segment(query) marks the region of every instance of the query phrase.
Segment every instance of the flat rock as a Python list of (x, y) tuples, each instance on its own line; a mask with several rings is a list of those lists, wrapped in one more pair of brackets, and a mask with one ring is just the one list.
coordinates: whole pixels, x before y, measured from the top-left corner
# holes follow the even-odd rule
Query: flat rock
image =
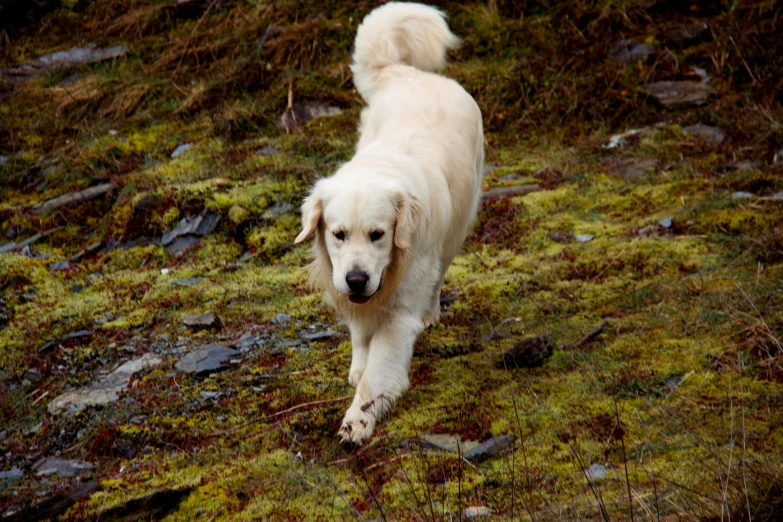
[(209, 328), (218, 327), (222, 324), (219, 318), (214, 312), (206, 312), (208, 313), (192, 314), (186, 314), (182, 319), (182, 323), (187, 326), (194, 328)]
[(114, 183), (104, 183), (78, 191), (71, 192), (43, 202), (37, 204), (32, 207), (33, 212), (43, 213), (59, 207), (82, 203), (104, 195), (115, 189)]
[(463, 454), (464, 458), (469, 461), (479, 462), (487, 459), (505, 450), (514, 442), (515, 438), (514, 434), (508, 434), (497, 437), (494, 437), (480, 444)]
[(460, 435), (444, 434), (424, 434), (420, 436), (420, 441), (422, 448), (429, 450), (440, 451), (455, 452), (460, 451), (465, 452), (471, 450), (480, 444), (475, 441), (463, 440)]
[(755, 195), (751, 193), (744, 191), (736, 191), (731, 194), (732, 199), (733, 198), (740, 199), (750, 199), (755, 197)]
[(493, 187), (486, 191), (482, 192), (481, 199), (484, 201), (496, 199), (500, 199), (519, 196), (542, 190), (541, 184), (521, 184), (520, 185), (500, 186)]
[(673, 223), (673, 218), (671, 217), (666, 217), (659, 220), (658, 224), (662, 227), (668, 229), (672, 227)]
[(281, 116), (278, 126), (282, 127), (289, 131), (298, 130), (308, 122), (319, 118), (338, 115), (343, 112), (340, 108), (324, 104), (302, 105), (296, 104), (291, 109), (287, 109)]
[(261, 218), (267, 219), (274, 218), (284, 214), (289, 213), (295, 210), (296, 208), (294, 205), (288, 202), (281, 202), (274, 205), (266, 209), (263, 214)]
[(587, 477), (591, 479), (600, 479), (604, 478), (608, 475), (609, 471), (606, 467), (600, 464), (591, 464), (589, 468), (584, 472)]
[(638, 138), (647, 133), (650, 129), (644, 128), (632, 129), (620, 134), (613, 135), (606, 143), (602, 144), (602, 148), (607, 149), (621, 149), (628, 146), (632, 138)]
[(658, 165), (658, 160), (651, 158), (642, 158), (636, 159), (632, 158), (615, 161), (607, 168), (607, 173), (612, 176), (624, 179), (636, 179), (655, 172)]
[(185, 217), (171, 230), (162, 236), (161, 243), (170, 255), (175, 255), (182, 252), (213, 231), (220, 219), (220, 215), (208, 212), (197, 215)]
[(272, 146), (265, 146), (256, 150), (255, 153), (257, 155), (266, 156), (270, 156), (275, 155), (279, 153), (278, 149)]
[(128, 361), (121, 365), (108, 375), (100, 379), (91, 385), (74, 390), (62, 394), (49, 403), (48, 409), (51, 414), (58, 414), (68, 409), (77, 411), (88, 406), (106, 404), (117, 400), (120, 393), (126, 389), (133, 374), (142, 370), (154, 368), (162, 364), (162, 359), (156, 355), (147, 353), (139, 357)]
[(194, 277), (192, 278), (182, 278), (171, 281), (171, 284), (177, 286), (193, 286), (199, 284), (206, 278), (202, 277)]
[(681, 129), (684, 134), (695, 136), (705, 143), (714, 147), (721, 145), (726, 140), (726, 133), (722, 130), (718, 128), (702, 124), (695, 124), (697, 125), (686, 126)]
[(483, 517), (491, 515), (495, 512), (492, 509), (484, 506), (478, 506), (474, 507), (465, 507), (463, 514), (464, 518), (472, 518)]
[(18, 67), (4, 69), (0, 69), (0, 78), (13, 82), (24, 82), (54, 72), (122, 57), (126, 55), (129, 49), (122, 45), (105, 48), (100, 48), (93, 44), (88, 44), (83, 46), (73, 48), (68, 50), (55, 52), (24, 63)]
[(551, 356), (553, 352), (553, 348), (550, 337), (546, 334), (540, 334), (540, 335), (523, 339), (505, 353), (502, 363), (498, 366), (509, 368), (530, 368), (542, 366), (545, 360)]
[(616, 62), (643, 61), (651, 57), (657, 52), (654, 46), (640, 42), (635, 39), (624, 39), (615, 43), (610, 49), (608, 53), (609, 59)]
[(187, 143), (181, 144), (176, 147), (171, 154), (171, 159), (175, 159), (183, 155), (193, 147), (194, 143), (189, 142)]
[(87, 462), (75, 460), (67, 460), (50, 457), (38, 461), (32, 468), (38, 476), (48, 476), (56, 474), (62, 477), (68, 477), (78, 475), (91, 470), (96, 469), (94, 465)]
[(332, 337), (344, 335), (340, 332), (330, 330), (315, 333), (309, 334), (301, 335), (300, 340), (306, 343), (309, 343), (324, 340)]
[(6, 481), (8, 482), (22, 478), (24, 474), (20, 469), (16, 467), (12, 467), (10, 470), (0, 471), (0, 481)]
[(236, 350), (222, 346), (210, 345), (204, 345), (196, 349), (186, 355), (175, 364), (176, 369), (183, 372), (200, 376), (204, 376), (230, 368), (229, 361), (243, 357), (242, 353)]
[(706, 103), (711, 98), (717, 95), (717, 91), (712, 87), (704, 83), (693, 81), (664, 81), (662, 82), (657, 82), (647, 85), (646, 90), (647, 94), (663, 107), (670, 110), (702, 105)]
[(575, 234), (574, 237), (575, 241), (580, 243), (584, 243), (592, 241), (595, 237), (595, 235), (593, 234)]

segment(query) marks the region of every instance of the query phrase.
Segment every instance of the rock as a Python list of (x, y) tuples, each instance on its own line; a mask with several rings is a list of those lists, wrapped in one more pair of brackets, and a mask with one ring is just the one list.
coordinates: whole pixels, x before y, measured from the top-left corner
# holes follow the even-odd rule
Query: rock
[(180, 145), (175, 148), (171, 154), (171, 159), (175, 159), (181, 156), (188, 151), (194, 146), (195, 143), (189, 142)]
[(178, 279), (171, 281), (170, 285), (181, 286), (193, 286), (198, 284), (204, 280), (204, 277), (195, 277), (191, 278), (184, 278)]
[(584, 472), (587, 477), (591, 479), (600, 479), (605, 478), (608, 474), (608, 470), (605, 466), (598, 464), (591, 464), (588, 469)]
[(199, 215), (186, 217), (179, 222), (175, 228), (163, 235), (161, 239), (161, 243), (170, 255), (176, 255), (187, 249), (199, 240), (213, 231), (220, 219), (220, 215), (208, 212), (205, 212)]
[(465, 507), (463, 514), (464, 518), (474, 518), (488, 516), (493, 514), (494, 510), (484, 506), (479, 506), (477, 507)]
[(117, 400), (120, 393), (126, 389), (133, 374), (140, 371), (157, 367), (163, 363), (162, 359), (156, 355), (147, 353), (142, 356), (128, 361), (118, 367), (111, 373), (91, 385), (61, 394), (48, 405), (48, 409), (51, 414), (57, 414), (67, 409), (78, 410), (88, 406), (106, 404)]
[(332, 337), (344, 335), (340, 332), (330, 330), (315, 333), (309, 334), (301, 335), (300, 340), (306, 343), (321, 341)]
[(32, 470), (35, 471), (37, 476), (48, 476), (56, 474), (62, 477), (68, 477), (78, 475), (87, 471), (95, 469), (94, 465), (88, 462), (73, 460), (67, 460), (50, 457), (38, 461), (37, 463), (33, 465)]
[(744, 191), (737, 191), (731, 194), (732, 199), (733, 198), (740, 199), (750, 199), (755, 197), (755, 195), (751, 193)]
[(280, 325), (284, 325), (290, 323), (291, 319), (292, 319), (290, 315), (288, 314), (282, 313), (278, 313), (273, 321), (274, 322)]
[(706, 103), (709, 99), (717, 95), (717, 91), (712, 87), (704, 83), (692, 81), (665, 81), (661, 82), (657, 82), (647, 85), (646, 90), (647, 94), (663, 107), (667, 109), (672, 110), (702, 105)]
[(242, 357), (241, 352), (227, 347), (212, 345), (204, 345), (189, 353), (175, 364), (176, 369), (183, 372), (200, 376), (204, 376), (230, 368), (228, 361), (237, 359)]
[(188, 314), (183, 316), (182, 323), (193, 328), (207, 328), (218, 327), (222, 324), (219, 318), (214, 312), (206, 312), (208, 313), (194, 314)]
[(305, 105), (300, 105), (296, 104), (291, 109), (287, 109), (281, 116), (278, 126), (283, 128), (289, 131), (298, 130), (308, 122), (315, 119), (323, 117), (334, 116), (341, 114), (342, 110), (336, 107), (323, 104)]
[(0, 165), (4, 165), (8, 164), (10, 160), (9, 157), (2, 155), (0, 155)]
[(422, 448), (429, 450), (455, 452), (460, 451), (465, 452), (473, 449), (480, 444), (475, 441), (464, 441), (460, 435), (442, 434), (425, 434), (420, 436), (420, 441)]
[(219, 398), (222, 394), (221, 392), (211, 391), (200, 391), (200, 396), (205, 399), (215, 399)]
[(602, 145), (602, 148), (607, 149), (622, 149), (629, 145), (629, 138), (635, 137), (639, 137), (648, 132), (649, 129), (645, 128), (639, 129), (632, 129), (621, 134), (613, 135), (610, 140)]
[(49, 264), (47, 267), (50, 271), (61, 271), (68, 270), (70, 267), (69, 261), (65, 260)]
[(78, 191), (71, 192), (46, 201), (33, 206), (31, 210), (38, 213), (43, 213), (56, 208), (85, 202), (107, 194), (115, 189), (114, 183), (104, 183)]
[(16, 467), (12, 467), (10, 470), (0, 471), (0, 482), (4, 481), (8, 482), (22, 478), (24, 474), (20, 469)]
[(247, 332), (231, 345), (243, 353), (246, 353), (255, 348), (263, 347), (264, 343), (259, 333)]
[(106, 48), (99, 48), (94, 44), (89, 44), (64, 51), (55, 52), (24, 63), (20, 66), (15, 68), (0, 69), (0, 77), (10, 82), (24, 82), (54, 72), (125, 56), (129, 49), (122, 45)]
[(522, 184), (521, 185), (499, 186), (490, 188), (490, 189), (483, 192), (481, 196), (482, 201), (497, 199), (501, 199), (519, 196), (542, 190), (541, 184)]
[(624, 39), (615, 43), (610, 49), (608, 53), (609, 59), (616, 62), (643, 61), (656, 54), (656, 48), (648, 44), (642, 43), (635, 39)]
[(469, 461), (478, 462), (485, 460), (505, 450), (514, 442), (515, 438), (514, 434), (508, 434), (497, 437), (494, 437), (480, 444), (463, 454), (464, 458)]
[(260, 148), (255, 151), (255, 154), (263, 156), (270, 156), (275, 155), (279, 153), (279, 150), (272, 146), (265, 146)]
[(714, 147), (721, 145), (726, 138), (726, 133), (721, 129), (702, 124), (695, 124), (697, 125), (686, 126), (681, 129), (684, 134), (689, 135), (693, 135), (699, 138), (705, 143)]
[(267, 219), (274, 218), (287, 213), (294, 211), (296, 207), (290, 203), (286, 202), (281, 202), (283, 203), (278, 203), (266, 209), (261, 218)]
[(595, 237), (595, 235), (593, 234), (575, 234), (574, 237), (575, 240), (580, 243), (584, 243), (592, 241)]
[(683, 379), (679, 376), (673, 376), (668, 379), (664, 382), (663, 386), (669, 390), (673, 390), (679, 386)]
[(523, 339), (505, 353), (502, 363), (498, 366), (508, 368), (528, 368), (539, 367), (553, 354), (553, 348), (550, 337), (546, 334), (540, 334), (540, 335)]
[(456, 299), (457, 294), (456, 291), (453, 291), (445, 295), (441, 295), (439, 299), (439, 303), (441, 307), (446, 307), (451, 305)]
[(632, 158), (615, 161), (607, 168), (607, 173), (612, 176), (630, 180), (642, 177), (651, 173), (654, 173), (658, 165), (658, 160), (651, 158), (646, 158), (636, 159)]
[(673, 222), (673, 218), (671, 217), (666, 217), (659, 220), (658, 224), (662, 227), (668, 229), (672, 227)]

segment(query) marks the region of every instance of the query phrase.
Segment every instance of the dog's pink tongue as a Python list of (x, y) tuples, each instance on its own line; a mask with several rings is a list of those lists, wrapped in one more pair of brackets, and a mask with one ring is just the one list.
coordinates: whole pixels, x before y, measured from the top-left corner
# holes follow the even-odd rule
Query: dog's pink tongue
[(367, 302), (370, 298), (371, 297), (362, 296), (358, 296), (350, 295), (349, 298), (350, 301), (355, 304), (363, 304)]

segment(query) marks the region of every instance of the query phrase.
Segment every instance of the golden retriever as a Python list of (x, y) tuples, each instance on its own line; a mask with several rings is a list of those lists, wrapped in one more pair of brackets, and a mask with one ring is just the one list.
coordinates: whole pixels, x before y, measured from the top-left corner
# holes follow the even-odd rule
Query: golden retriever
[(449, 29), (442, 11), (421, 4), (390, 2), (368, 14), (358, 28), (352, 67), (354, 84), (367, 104), (361, 115), (360, 136), (355, 156), (332, 176), (318, 181), (302, 206), (302, 230), (295, 240), (299, 244), (314, 233), (313, 261), (309, 268), (312, 282), (324, 292), (351, 333), (352, 359), (348, 380), (356, 388), (355, 397), (345, 415), (339, 433), (343, 441), (360, 444), (371, 436), (377, 423), (409, 386), (409, 369), (416, 337), (425, 327), (440, 320), (440, 291), (446, 270), (462, 244), (478, 213), (483, 165), (483, 132), (481, 112), (473, 99), (457, 82), (434, 73), (445, 65), (447, 50), (457, 47), (459, 40)]

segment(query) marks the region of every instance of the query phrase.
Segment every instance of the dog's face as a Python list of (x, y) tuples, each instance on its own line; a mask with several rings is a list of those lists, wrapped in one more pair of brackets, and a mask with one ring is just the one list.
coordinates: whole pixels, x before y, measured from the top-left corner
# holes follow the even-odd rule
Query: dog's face
[(361, 304), (366, 302), (381, 288), (384, 271), (391, 263), (395, 248), (407, 248), (411, 231), (413, 203), (395, 184), (355, 184), (348, 186), (330, 178), (318, 182), (302, 207), (303, 230), (295, 240), (298, 243), (304, 240), (313, 232), (320, 234), (332, 267), (332, 282), (337, 291), (348, 296), (352, 303)]

